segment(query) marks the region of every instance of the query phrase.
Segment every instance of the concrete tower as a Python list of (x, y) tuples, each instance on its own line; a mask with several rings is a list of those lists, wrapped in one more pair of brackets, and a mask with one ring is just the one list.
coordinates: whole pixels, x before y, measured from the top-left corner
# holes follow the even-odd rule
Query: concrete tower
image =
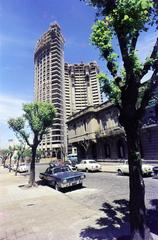
[(34, 56), (35, 74), (35, 101), (47, 101), (53, 103), (57, 111), (57, 114), (53, 126), (49, 130), (48, 134), (44, 136), (41, 145), (41, 149), (45, 150), (49, 154), (54, 157), (63, 158), (62, 153), (66, 146), (65, 129), (65, 116), (64, 97), (65, 99), (64, 92), (64, 39), (61, 33), (60, 26), (56, 23), (51, 25), (46, 33), (44, 33), (37, 43)]
[(100, 104), (102, 101), (99, 82), (97, 78), (97, 74), (99, 73), (99, 69), (96, 63), (97, 62), (91, 62), (87, 64), (82, 63), (78, 64), (71, 64), (65, 63), (65, 94), (66, 112), (66, 116), (67, 118), (75, 113), (80, 111), (88, 106), (93, 105)]

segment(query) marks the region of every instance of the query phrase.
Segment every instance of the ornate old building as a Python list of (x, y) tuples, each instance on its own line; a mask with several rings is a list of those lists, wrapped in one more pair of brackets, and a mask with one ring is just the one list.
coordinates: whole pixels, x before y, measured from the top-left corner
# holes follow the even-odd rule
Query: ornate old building
[[(109, 102), (106, 102), (102, 104), (97, 106), (91, 106), (77, 113), (70, 117), (67, 123), (68, 125), (68, 140), (72, 145), (77, 147), (78, 155), (79, 160), (86, 158), (90, 158), (95, 159), (99, 161), (117, 161), (123, 159), (127, 159), (127, 152), (126, 139), (125, 135), (124, 130), (120, 125), (118, 119), (119, 114), (117, 109), (114, 105)], [(152, 100), (147, 108), (145, 116), (143, 120), (141, 135), (141, 142), (140, 147), (143, 160), (158, 161), (158, 104), (156, 100), (153, 104)]]

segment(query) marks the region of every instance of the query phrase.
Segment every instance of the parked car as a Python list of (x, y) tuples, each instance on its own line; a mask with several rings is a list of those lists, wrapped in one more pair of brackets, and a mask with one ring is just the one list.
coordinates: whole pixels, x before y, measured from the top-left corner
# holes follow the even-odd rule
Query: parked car
[(15, 172), (17, 165), (15, 164), (12, 166), (12, 170), (14, 170)]
[[(118, 175), (129, 174), (129, 167), (127, 159), (126, 161), (117, 168), (117, 171)], [(143, 175), (147, 175), (150, 176), (153, 172), (153, 166), (152, 166), (148, 164), (142, 163), (142, 171)]]
[[(21, 173), (26, 172), (28, 172), (28, 166), (24, 163), (25, 164), (20, 164), (18, 167), (17, 171)], [(17, 165), (15, 163), (12, 168), (12, 170), (16, 171), (16, 169)]]
[(158, 178), (158, 166), (156, 166), (154, 167), (153, 168), (154, 177)]
[(76, 169), (78, 170), (87, 171), (85, 172), (92, 171), (101, 171), (101, 165), (96, 162), (95, 160), (91, 159), (87, 160), (83, 160), (78, 164), (76, 164)]
[(65, 162), (65, 165), (69, 167), (71, 169), (69, 170), (76, 171), (76, 162), (68, 160), (68, 161)]
[(50, 165), (46, 170), (44, 173), (40, 173), (39, 176), (40, 179), (45, 181), (48, 184), (52, 186), (57, 190), (77, 185), (82, 186), (83, 182), (83, 179), (86, 177), (85, 174), (79, 172), (75, 172), (71, 171), (69, 167), (64, 165), (50, 164)]

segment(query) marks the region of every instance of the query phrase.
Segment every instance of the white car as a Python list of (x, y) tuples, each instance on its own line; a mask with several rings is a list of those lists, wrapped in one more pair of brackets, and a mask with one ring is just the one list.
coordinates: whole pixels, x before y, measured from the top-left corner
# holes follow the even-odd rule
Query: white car
[(12, 167), (12, 170), (16, 171), (14, 170), (16, 170), (16, 166), (18, 165), (14, 164)]
[(17, 171), (20, 172), (28, 172), (28, 166), (25, 164), (20, 164)]
[[(124, 163), (117, 168), (117, 172), (119, 175), (128, 174), (129, 174), (129, 167), (127, 159)], [(147, 175), (150, 176), (153, 172), (153, 166), (149, 164), (142, 163), (142, 171), (143, 175)]]
[(85, 172), (92, 171), (101, 171), (101, 165), (99, 164), (94, 160), (92, 159), (88, 159), (90, 160), (83, 160), (78, 164), (76, 164), (76, 170), (87, 171)]

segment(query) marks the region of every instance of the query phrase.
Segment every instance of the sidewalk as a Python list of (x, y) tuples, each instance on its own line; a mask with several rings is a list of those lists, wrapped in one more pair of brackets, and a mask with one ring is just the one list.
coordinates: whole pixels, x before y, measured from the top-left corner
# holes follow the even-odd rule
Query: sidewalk
[[(40, 186), (27, 189), (22, 187), (28, 183), (28, 178), (21, 175), (14, 176), (14, 173), (8, 173), (8, 169), (0, 168), (0, 240), (72, 240), (93, 240), (97, 239), (104, 240), (113, 240), (115, 239), (106, 237), (104, 232), (106, 228), (106, 222), (102, 227), (98, 229), (97, 219), (105, 219), (106, 213), (102, 211), (97, 211), (82, 204), (77, 203), (66, 195), (46, 186)], [(91, 234), (92, 238), (86, 237), (82, 238), (81, 233), (86, 229), (92, 232)], [(158, 240), (158, 236), (153, 235), (154, 240)], [(84, 192), (85, 189), (79, 189), (80, 193)], [(94, 233), (92, 231), (93, 227), (96, 229)]]
[(85, 228), (89, 225), (91, 226), (95, 225), (95, 220), (99, 217), (101, 217), (101, 212), (95, 211), (94, 210), (81, 205), (75, 202), (63, 194), (49, 187), (43, 186), (39, 186), (35, 188), (26, 189), (22, 187), (23, 184), (27, 184), (27, 178), (23, 176), (19, 176), (15, 177), (13, 173), (8, 173), (8, 169), (4, 169), (0, 166), (0, 240), (36, 240), (34, 239), (43, 240), (76, 240), (81, 239), (80, 234), (81, 230)]

